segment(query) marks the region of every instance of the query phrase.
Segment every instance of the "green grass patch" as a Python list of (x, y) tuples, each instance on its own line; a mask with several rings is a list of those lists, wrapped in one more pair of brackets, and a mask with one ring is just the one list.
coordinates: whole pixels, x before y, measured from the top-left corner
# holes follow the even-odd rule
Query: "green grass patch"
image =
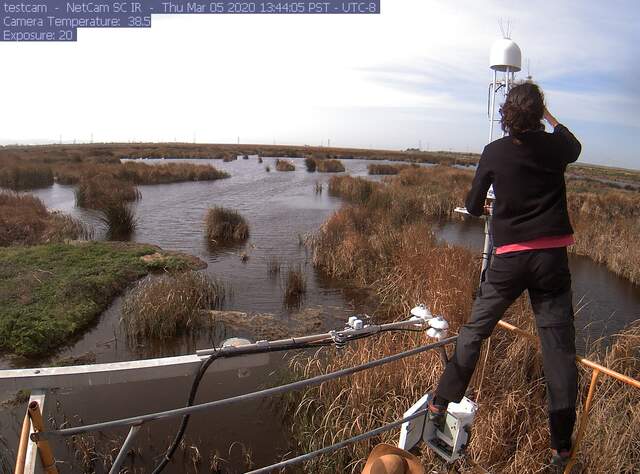
[(153, 245), (104, 242), (88, 242), (73, 244), (53, 244), (24, 247), (0, 248), (0, 351), (13, 353), (24, 356), (32, 356), (45, 354), (69, 341), (73, 336), (93, 322), (107, 307), (114, 297), (135, 281), (154, 270), (179, 271), (202, 266), (198, 259), (177, 253), (165, 252)]

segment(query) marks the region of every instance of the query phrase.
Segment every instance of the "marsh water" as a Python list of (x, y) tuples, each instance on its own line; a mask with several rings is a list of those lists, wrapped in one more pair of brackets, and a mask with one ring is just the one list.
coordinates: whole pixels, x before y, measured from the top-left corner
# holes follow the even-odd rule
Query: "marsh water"
[[(274, 158), (266, 158), (259, 164), (256, 156), (227, 163), (217, 160), (193, 160), (194, 163), (209, 163), (232, 174), (230, 178), (211, 182), (193, 182), (139, 187), (142, 197), (135, 205), (138, 227), (131, 239), (195, 255), (208, 263), (207, 273), (225, 283), (229, 289), (223, 308), (249, 313), (268, 313), (289, 329), (307, 318), (320, 329), (339, 327), (350, 314), (375, 311), (375, 300), (365, 292), (325, 278), (315, 272), (304, 239), (319, 228), (329, 215), (341, 205), (341, 201), (328, 195), (325, 184), (323, 193), (316, 192), (316, 182), (326, 183), (330, 175), (306, 172), (302, 160), (293, 160), (297, 169), (293, 172), (275, 172)], [(241, 472), (247, 468), (247, 458), (257, 467), (268, 464), (297, 449), (289, 440), (290, 422), (283, 417), (283, 400), (277, 398), (242, 404), (193, 417), (183, 445), (166, 472), (211, 472), (211, 466), (217, 465), (225, 472)], [(186, 399), (190, 380), (181, 379), (55, 391), (48, 396), (45, 408), (48, 416), (57, 423), (90, 423), (181, 406)], [(69, 345), (50, 357), (39, 361), (5, 358), (0, 360), (0, 368), (48, 365), (62, 358), (87, 357), (98, 362), (106, 362), (185, 354), (217, 344), (227, 335), (239, 335), (231, 329), (220, 328), (189, 338), (181, 338), (158, 345), (131, 347), (119, 328), (121, 297), (116, 299), (95, 325)], [(573, 275), (575, 304), (578, 309), (577, 326), (582, 341), (614, 333), (640, 316), (640, 289), (586, 258), (572, 257), (570, 262)], [(270, 364), (245, 371), (214, 372), (205, 378), (198, 397), (199, 401), (219, 399), (277, 384), (287, 376), (285, 355), (270, 355)], [(208, 209), (216, 205), (237, 209), (249, 221), (251, 236), (245, 245), (213, 251), (205, 241), (203, 219)], [(97, 456), (90, 471), (104, 472), (103, 459), (116, 456), (114, 437), (124, 438), (125, 432), (117, 431), (104, 436), (95, 436), (85, 445), (57, 443), (54, 447), (59, 458), (64, 459), (61, 472), (78, 472), (86, 464), (86, 456)], [(137, 443), (137, 455), (132, 466), (146, 472), (162, 454), (177, 425), (175, 419), (146, 426)], [(104, 232), (95, 214), (75, 207), (73, 187), (57, 185), (33, 192), (50, 208), (74, 215), (95, 228), (95, 238), (101, 238)], [(482, 245), (483, 231), (480, 221), (470, 219), (463, 221), (450, 221), (434, 226), (441, 239), (479, 251)], [(301, 266), (306, 276), (307, 292), (299, 308), (287, 307), (283, 301), (283, 277), (288, 266)], [(14, 455), (24, 408), (4, 406), (0, 418), (0, 433)], [(367, 160), (343, 160), (348, 174), (366, 176)], [(279, 275), (270, 275), (268, 269), (270, 259), (277, 259), (283, 267)], [(165, 163), (171, 160), (146, 160), (145, 163)], [(11, 397), (0, 389), (0, 399)]]

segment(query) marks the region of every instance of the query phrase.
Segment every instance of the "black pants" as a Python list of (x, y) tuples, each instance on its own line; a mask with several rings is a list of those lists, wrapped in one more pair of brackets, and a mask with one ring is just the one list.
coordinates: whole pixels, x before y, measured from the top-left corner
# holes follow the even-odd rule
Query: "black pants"
[(454, 355), (447, 365), (436, 390), (436, 395), (449, 401), (458, 402), (463, 397), (477, 364), (483, 340), (489, 337), (506, 310), (524, 290), (528, 290), (541, 343), (546, 386), (551, 437), (551, 447), (560, 450), (571, 449), (571, 436), (575, 422), (575, 408), (577, 393), (577, 369), (575, 359), (575, 335), (570, 274), (566, 248), (514, 252), (494, 256), (474, 304), (470, 319), (460, 330)]

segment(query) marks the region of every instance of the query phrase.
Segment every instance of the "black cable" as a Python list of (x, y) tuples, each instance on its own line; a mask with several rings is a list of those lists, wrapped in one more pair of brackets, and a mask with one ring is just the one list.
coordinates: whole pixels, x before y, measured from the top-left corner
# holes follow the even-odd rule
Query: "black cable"
[[(152, 474), (160, 474), (171, 460), (185, 433), (191, 416), (188, 414), (183, 416), (180, 426), (172, 442), (168, 448), (161, 462), (153, 469)], [(189, 396), (186, 406), (188, 407), (193, 405), (202, 379), (208, 369), (214, 361), (221, 357), (225, 357), (228, 355), (221, 353), (215, 352), (206, 359), (202, 361), (198, 372), (193, 380)], [(294, 343), (291, 347), (285, 348), (278, 348), (272, 349), (268, 348), (263, 352), (271, 352), (301, 348), (310, 347), (310, 343)], [(333, 344), (333, 340), (329, 339), (326, 341), (319, 341), (314, 344), (316, 346)], [(234, 356), (231, 353), (229, 356)]]
[[(188, 400), (186, 406), (188, 407), (193, 405), (202, 379), (206, 372), (213, 362), (221, 357), (233, 357), (235, 354), (225, 354), (217, 351), (212, 354), (205, 360), (203, 360), (193, 381), (191, 387)], [(152, 474), (160, 474), (171, 460), (185, 433), (191, 416), (188, 414), (183, 416), (180, 426), (172, 442), (168, 448), (161, 462), (153, 469)], [(291, 346), (284, 348), (264, 348), (263, 352), (273, 352), (316, 347), (321, 346), (334, 345), (333, 339), (311, 342), (293, 342)], [(406, 328), (391, 328), (378, 331), (378, 333), (383, 332), (401, 331), (414, 332), (423, 332), (423, 330)], [(371, 336), (377, 333), (350, 336), (345, 342), (349, 342)]]
[[(160, 474), (170, 461), (185, 433), (190, 418), (189, 414), (183, 416), (180, 426), (171, 444), (167, 450), (162, 460), (152, 472), (154, 474)], [(192, 383), (188, 401), (186, 406), (192, 406), (196, 396), (201, 381), (207, 370), (213, 362), (219, 358), (218, 352), (215, 352), (201, 363), (197, 374)]]

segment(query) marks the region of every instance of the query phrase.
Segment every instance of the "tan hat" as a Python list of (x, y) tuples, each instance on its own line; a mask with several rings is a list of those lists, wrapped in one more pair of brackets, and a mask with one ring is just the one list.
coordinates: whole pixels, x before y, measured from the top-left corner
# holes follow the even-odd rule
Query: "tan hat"
[(424, 469), (417, 457), (406, 451), (388, 444), (378, 444), (371, 452), (368, 458), (362, 474), (424, 474)]

